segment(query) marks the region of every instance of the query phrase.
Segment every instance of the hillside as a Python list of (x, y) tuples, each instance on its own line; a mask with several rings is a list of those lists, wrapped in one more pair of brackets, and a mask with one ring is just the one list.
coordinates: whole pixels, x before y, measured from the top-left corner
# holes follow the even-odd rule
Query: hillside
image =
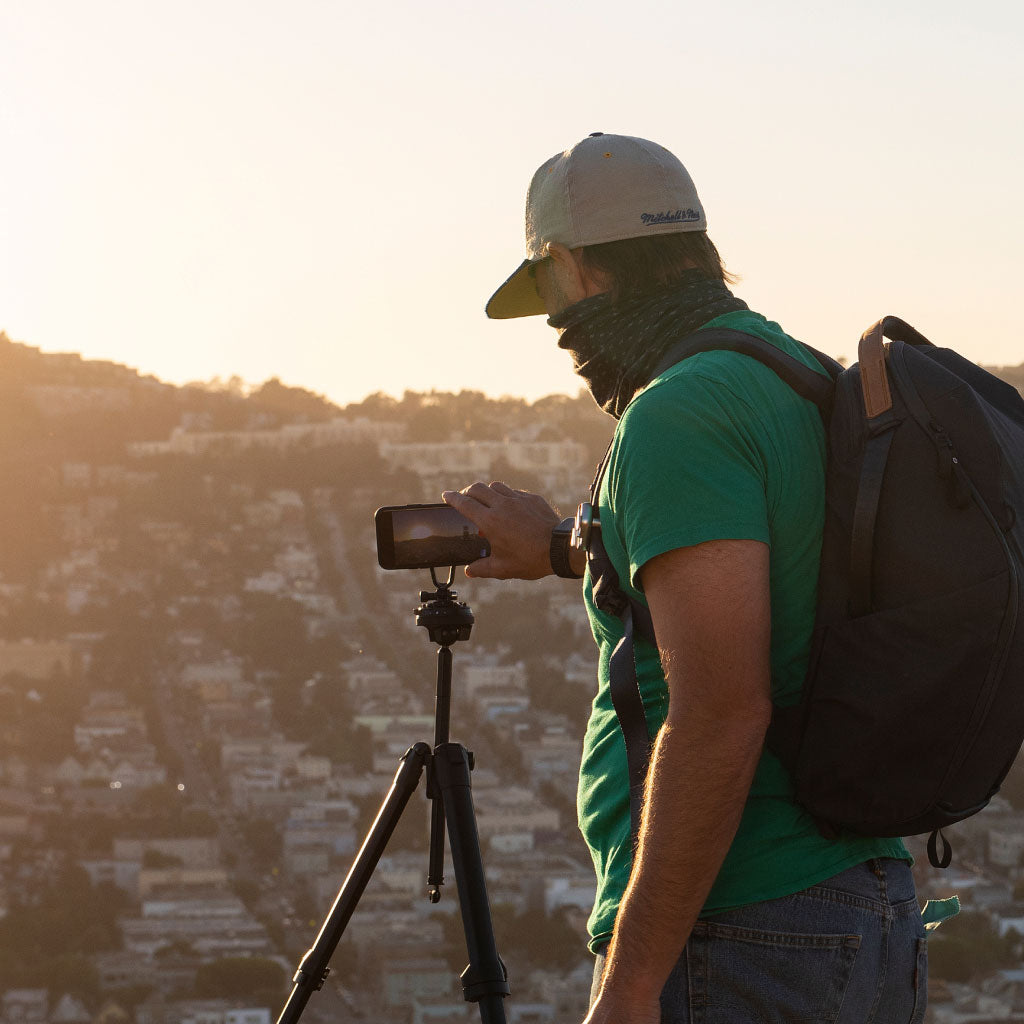
[[(412, 617), (428, 573), (383, 573), (377, 566), (371, 516), (378, 505), (436, 499), (440, 488), (498, 476), (555, 495), (568, 509), (583, 495), (612, 424), (587, 397), (492, 401), (477, 393), (375, 396), (344, 409), (273, 379), (246, 395), (235, 385), (173, 387), (112, 364), (42, 353), (0, 338), (0, 465), (6, 492), (0, 507), (0, 823), (10, 858), (0, 857), (0, 1001), (38, 990), (44, 1003), (73, 997), (94, 1013), (107, 1001), (152, 1019), (192, 1019), (195, 1001), (224, 991), (255, 992), (275, 1014), (286, 993), (282, 963), (296, 964), (330, 902), (403, 750), (431, 733), (434, 650)], [(465, 584), (478, 621), (456, 654), (453, 735), (471, 741), (480, 767), (474, 782), (488, 864), (502, 873), (502, 948), (523, 996), (542, 1001), (552, 991), (572, 1013), (580, 1013), (587, 985), (549, 976), (552, 964), (571, 970), (583, 961), (583, 908), (592, 875), (573, 823), (574, 765), (594, 674), (592, 647), (572, 583), (553, 581), (529, 594), (514, 585)], [(337, 1019), (339, 1002), (355, 999), (378, 1019), (401, 1021), (385, 998), (425, 939), (437, 953), (416, 975), (435, 996), (451, 987), (461, 967), (453, 888), (434, 919), (417, 914), (413, 945), (402, 943), (422, 896), (424, 817), (418, 812), (400, 827), (388, 855), (415, 892), (366, 897), (372, 926), (361, 931), (349, 968), (305, 1013), (310, 1021)], [(551, 876), (561, 893), (537, 905), (537, 880)], [(197, 933), (197, 903), (218, 909)], [(157, 893), (165, 916), (147, 918)]]
[[(40, 351), (0, 338), (0, 769), (0, 998), (110, 1012), (109, 1019), (181, 1020), (212, 1012), (210, 999), (278, 1012), (293, 967), (309, 946), (405, 749), (432, 734), (435, 650), (413, 618), (428, 573), (379, 569), (371, 516), (379, 505), (436, 500), (441, 489), (495, 477), (546, 494), (568, 513), (584, 495), (613, 425), (588, 396), (493, 400), (477, 392), (375, 395), (345, 407), (273, 379), (247, 393), (235, 382), (175, 387), (114, 364)], [(575, 774), (595, 677), (595, 654), (576, 582), (551, 579), (532, 585), (460, 578), (456, 587), (477, 616), (470, 640), (454, 648), (452, 733), (477, 755), (473, 786), (499, 942), (518, 1000), (538, 1006), (537, 1020), (584, 1016), (589, 982), (582, 935), (594, 881), (575, 823)], [(420, 808), (403, 819), (381, 871), (335, 960), (331, 981), (305, 1011), (310, 1024), (359, 1015), (389, 1024), (406, 1024), (409, 998), (452, 1020), (463, 1012), (454, 978), (465, 964), (452, 885), (436, 911), (424, 910), (425, 812)], [(991, 940), (981, 953), (947, 947), (944, 975), (955, 981), (1012, 961), (1011, 943)], [(1024, 781), (1012, 775), (996, 829), (1011, 860), (1024, 827)], [(958, 839), (963, 864), (989, 863), (989, 833), (982, 823)], [(1021, 387), (1024, 365), (999, 372)], [(986, 916), (974, 925), (987, 936), (994, 926)]]

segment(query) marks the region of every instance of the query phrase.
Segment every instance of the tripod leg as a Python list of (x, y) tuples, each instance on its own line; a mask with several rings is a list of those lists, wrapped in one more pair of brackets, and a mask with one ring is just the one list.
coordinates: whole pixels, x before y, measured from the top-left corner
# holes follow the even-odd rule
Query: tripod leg
[(316, 939), (301, 961), (293, 979), (293, 988), (276, 1024), (294, 1024), (299, 1018), (312, 993), (322, 988), (329, 971), (328, 963), (391, 836), (411, 795), (416, 789), (426, 764), (431, 760), (431, 751), (425, 743), (417, 743), (403, 756), (391, 787)]
[(444, 882), (443, 868), (444, 862), (445, 823), (443, 803), (439, 796), (431, 799), (431, 816), (428, 869), (428, 897), (431, 903), (437, 904), (440, 899), (440, 887)]
[(502, 1000), (510, 991), (505, 968), (497, 952), (486, 891), (475, 813), (472, 800), (468, 751), (459, 744), (445, 743), (435, 749), (431, 767), (436, 785), (442, 796), (470, 963), (462, 977), (465, 1000), (479, 1002), (482, 1024), (504, 1024), (505, 1018)]
[[(428, 893), (431, 904), (440, 901), (440, 887), (443, 883), (445, 828), (444, 807), (439, 795), (435, 790), (429, 793), (431, 800), (431, 818), (428, 875)], [(434, 748), (449, 742), (452, 665), (452, 653), (450, 647), (440, 646), (437, 653)]]

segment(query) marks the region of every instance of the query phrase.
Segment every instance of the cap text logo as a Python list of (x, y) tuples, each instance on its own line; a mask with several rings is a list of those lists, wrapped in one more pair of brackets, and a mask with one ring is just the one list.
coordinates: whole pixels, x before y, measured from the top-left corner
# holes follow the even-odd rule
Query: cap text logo
[(700, 212), (691, 208), (679, 209), (670, 212), (646, 213), (641, 213), (641, 220), (645, 226), (651, 226), (663, 224), (697, 222), (702, 218)]

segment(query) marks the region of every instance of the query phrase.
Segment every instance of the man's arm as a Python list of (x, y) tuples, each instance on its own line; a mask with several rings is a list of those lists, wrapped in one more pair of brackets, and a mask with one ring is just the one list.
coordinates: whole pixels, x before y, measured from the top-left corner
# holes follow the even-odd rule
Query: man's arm
[(652, 559), (641, 569), (641, 580), (651, 611), (669, 691), (668, 717), (656, 740), (647, 781), (639, 844), (631, 877), (617, 917), (600, 994), (588, 1018), (588, 1024), (659, 1021), (659, 993), (681, 953), (736, 832), (762, 750), (770, 716), (770, 633), (769, 548), (758, 541), (720, 540), (668, 552)]

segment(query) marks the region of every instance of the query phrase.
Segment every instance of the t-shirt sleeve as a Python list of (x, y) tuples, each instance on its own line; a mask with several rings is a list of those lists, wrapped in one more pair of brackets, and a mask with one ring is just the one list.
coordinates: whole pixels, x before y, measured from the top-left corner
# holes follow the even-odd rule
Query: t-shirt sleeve
[(621, 420), (608, 478), (608, 497), (629, 561), (630, 583), (639, 591), (638, 572), (646, 562), (660, 553), (717, 539), (751, 539), (769, 543), (770, 535), (765, 485), (766, 476), (762, 425), (754, 412), (723, 383), (697, 374), (686, 372), (657, 383), (635, 399)]

